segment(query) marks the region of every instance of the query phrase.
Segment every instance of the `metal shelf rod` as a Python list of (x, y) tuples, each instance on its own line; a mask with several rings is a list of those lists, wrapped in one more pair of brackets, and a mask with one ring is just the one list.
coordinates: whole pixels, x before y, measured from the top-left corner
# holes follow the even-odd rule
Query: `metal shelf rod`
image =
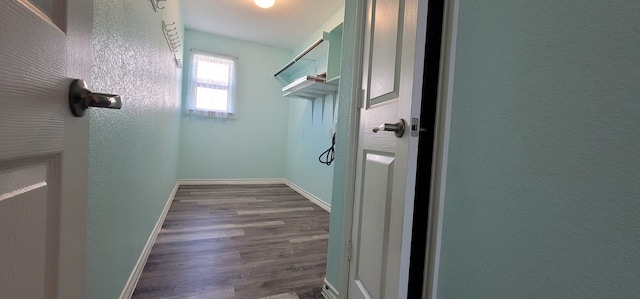
[(290, 62), (273, 75), (277, 76), (283, 72), (294, 64), (301, 59), (307, 54), (323, 42), (324, 40), (325, 39), (321, 38), (315, 42), (310, 46), (303, 51)]

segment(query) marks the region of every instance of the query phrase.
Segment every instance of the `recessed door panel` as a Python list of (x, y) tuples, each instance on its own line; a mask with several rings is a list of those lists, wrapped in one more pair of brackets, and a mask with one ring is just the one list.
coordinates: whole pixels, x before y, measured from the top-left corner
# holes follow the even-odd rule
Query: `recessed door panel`
[(55, 286), (57, 242), (57, 198), (51, 196), (55, 187), (55, 182), (49, 182), (50, 162), (37, 162), (6, 169), (0, 169), (0, 241), (0, 277), (0, 298), (55, 298)]
[(391, 196), (394, 158), (391, 156), (368, 153), (364, 162), (363, 174), (362, 196), (360, 210), (361, 217), (359, 226), (356, 268), (356, 281), (363, 294), (367, 294), (371, 298), (383, 298), (387, 256), (387, 245), (389, 229), (390, 204)]
[(398, 77), (400, 64), (398, 53), (401, 53), (401, 48), (402, 44), (398, 42), (398, 38), (401, 34), (400, 30), (401, 26), (400, 9), (402, 6), (403, 1), (374, 0), (372, 4), (374, 5), (375, 9), (372, 15), (373, 27), (371, 31), (371, 51), (369, 93), (369, 105), (377, 104), (392, 99), (397, 98)]
[(66, 31), (65, 25), (66, 21), (66, 2), (63, 0), (17, 0), (17, 2), (21, 4), (37, 16), (46, 21), (51, 25), (55, 26), (61, 31)]

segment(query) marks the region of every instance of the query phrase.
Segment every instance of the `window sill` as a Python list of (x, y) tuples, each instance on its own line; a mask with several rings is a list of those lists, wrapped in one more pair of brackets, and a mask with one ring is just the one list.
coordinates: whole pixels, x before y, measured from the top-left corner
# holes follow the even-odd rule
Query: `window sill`
[(200, 110), (194, 109), (187, 109), (187, 113), (190, 115), (198, 116), (215, 118), (234, 119), (236, 118), (236, 114), (227, 112), (217, 111)]

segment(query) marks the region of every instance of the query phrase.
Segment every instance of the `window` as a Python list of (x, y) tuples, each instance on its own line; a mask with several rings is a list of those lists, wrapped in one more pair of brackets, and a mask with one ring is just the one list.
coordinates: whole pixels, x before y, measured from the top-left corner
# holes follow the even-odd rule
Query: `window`
[(194, 51), (193, 50), (188, 90), (188, 99), (187, 108), (189, 113), (200, 115), (216, 117), (234, 117), (234, 85), (235, 63), (234, 58)]

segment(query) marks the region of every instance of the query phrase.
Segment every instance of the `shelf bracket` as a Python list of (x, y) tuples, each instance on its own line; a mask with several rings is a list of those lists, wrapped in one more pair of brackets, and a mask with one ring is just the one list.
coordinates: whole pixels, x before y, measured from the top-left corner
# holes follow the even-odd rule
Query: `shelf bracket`
[(310, 99), (311, 105), (311, 126), (314, 126), (315, 107), (315, 99)]
[(335, 125), (336, 121), (336, 104), (337, 92), (334, 92), (332, 95), (332, 102), (333, 100), (332, 107), (332, 121)]
[(321, 121), (321, 125), (324, 125), (324, 117), (325, 109), (326, 95), (324, 95), (322, 99), (322, 111), (321, 115), (322, 117)]

